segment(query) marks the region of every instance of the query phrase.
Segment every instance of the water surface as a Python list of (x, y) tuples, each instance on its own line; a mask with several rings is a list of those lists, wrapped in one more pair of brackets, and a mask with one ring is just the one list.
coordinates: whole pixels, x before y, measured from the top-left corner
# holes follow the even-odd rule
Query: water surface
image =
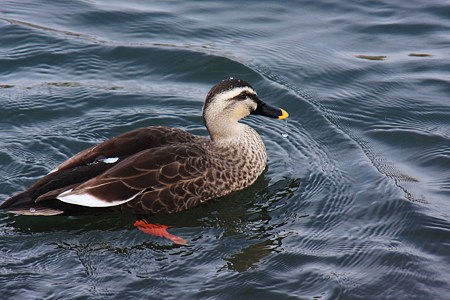
[(132, 226), (134, 217), (121, 215), (37, 218), (0, 214), (0, 288), (5, 299), (120, 299), (131, 298), (160, 299), (275, 299), (448, 299), (450, 292), (450, 101), (450, 65), (449, 54), (450, 6), (444, 1), (367, 1), (351, 2), (321, 1), (273, 2), (269, 1), (26, 1), (2, 1), (0, 16), (0, 200), (22, 190), (78, 151), (121, 133), (144, 126), (164, 125), (182, 128), (195, 134), (206, 135), (200, 112), (207, 92), (217, 81), (232, 76), (251, 82), (263, 100), (284, 108), (291, 114), (287, 124), (254, 116), (244, 121), (259, 131), (267, 146), (270, 166), (261, 178), (250, 188), (191, 211), (152, 218), (153, 222), (175, 226), (172, 232), (189, 240), (187, 248), (143, 234)]

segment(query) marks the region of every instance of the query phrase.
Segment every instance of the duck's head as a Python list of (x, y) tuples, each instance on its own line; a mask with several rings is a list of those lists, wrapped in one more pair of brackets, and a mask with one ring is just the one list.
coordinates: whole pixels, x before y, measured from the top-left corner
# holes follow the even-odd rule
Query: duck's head
[(217, 83), (209, 92), (206, 98), (203, 109), (203, 119), (212, 139), (225, 138), (235, 135), (237, 130), (239, 130), (238, 121), (243, 118), (251, 114), (256, 115), (266, 116), (271, 118), (284, 119), (288, 117), (288, 113), (283, 109), (270, 106), (259, 99), (256, 92), (250, 84), (240, 79), (230, 78)]

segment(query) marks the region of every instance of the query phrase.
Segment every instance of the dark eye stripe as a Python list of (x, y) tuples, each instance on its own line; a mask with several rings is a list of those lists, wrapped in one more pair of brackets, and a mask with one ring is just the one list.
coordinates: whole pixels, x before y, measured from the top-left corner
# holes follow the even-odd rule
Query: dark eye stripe
[(242, 91), (240, 94), (232, 98), (231, 100), (246, 100), (244, 99), (249, 98), (256, 101), (257, 100), (257, 96), (256, 95), (252, 93), (248, 93), (247, 91)]

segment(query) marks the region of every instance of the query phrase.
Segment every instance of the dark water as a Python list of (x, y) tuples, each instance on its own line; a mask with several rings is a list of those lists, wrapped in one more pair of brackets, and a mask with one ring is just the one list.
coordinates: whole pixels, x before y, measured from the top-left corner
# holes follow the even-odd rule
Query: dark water
[(144, 235), (132, 226), (132, 216), (102, 216), (34, 218), (0, 214), (0, 287), (2, 299), (290, 299), (450, 299), (450, 4), (446, 1), (320, 1), (275, 2), (249, 1), (13, 1), (0, 2), (0, 199), (20, 191), (76, 152), (120, 133), (143, 126), (165, 125), (183, 128), (195, 134), (206, 134), (200, 113), (204, 97), (214, 83), (229, 76), (240, 77), (252, 83), (263, 100), (283, 107), (291, 114), (287, 124), (255, 117), (244, 121), (256, 128), (265, 140), (269, 157), (269, 169), (254, 186), (214, 203), (181, 214), (152, 218), (153, 222), (176, 226), (171, 231), (189, 240), (190, 246), (174, 246), (168, 241)]

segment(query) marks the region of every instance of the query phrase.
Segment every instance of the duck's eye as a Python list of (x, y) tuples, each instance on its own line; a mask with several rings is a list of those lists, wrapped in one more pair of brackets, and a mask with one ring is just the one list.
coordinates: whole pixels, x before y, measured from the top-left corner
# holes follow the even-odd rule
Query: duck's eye
[(242, 91), (244, 92), (242, 92), (237, 96), (233, 98), (236, 100), (244, 100), (248, 97), (248, 93), (246, 91)]
[(233, 96), (233, 100), (242, 100), (251, 99), (256, 101), (257, 99), (257, 98), (256, 94), (250, 93), (247, 91), (242, 91), (240, 94), (234, 97)]

